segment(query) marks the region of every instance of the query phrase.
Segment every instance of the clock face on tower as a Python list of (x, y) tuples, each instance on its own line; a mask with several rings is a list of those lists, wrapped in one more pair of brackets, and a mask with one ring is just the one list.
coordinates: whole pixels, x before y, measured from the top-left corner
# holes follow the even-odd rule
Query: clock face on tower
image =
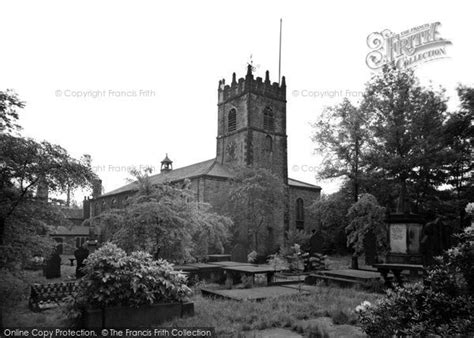
[(231, 142), (227, 145), (226, 150), (226, 152), (229, 159), (229, 160), (234, 161), (236, 158), (236, 146), (235, 142)]

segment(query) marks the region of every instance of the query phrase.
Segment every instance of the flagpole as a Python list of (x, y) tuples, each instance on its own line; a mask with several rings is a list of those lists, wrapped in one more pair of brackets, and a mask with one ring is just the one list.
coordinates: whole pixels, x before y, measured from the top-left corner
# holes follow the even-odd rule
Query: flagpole
[(279, 46), (279, 65), (278, 82), (280, 85), (281, 79), (281, 54), (282, 36), (282, 18), (280, 18), (280, 29)]

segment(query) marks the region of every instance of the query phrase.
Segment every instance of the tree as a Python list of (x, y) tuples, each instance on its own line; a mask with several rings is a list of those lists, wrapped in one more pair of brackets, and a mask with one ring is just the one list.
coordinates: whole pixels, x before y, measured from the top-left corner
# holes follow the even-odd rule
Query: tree
[(457, 89), (461, 105), (460, 109), (450, 115), (444, 126), (443, 132), (444, 140), (448, 150), (447, 158), (447, 162), (443, 168), (447, 177), (447, 182), (452, 188), (443, 200), (444, 204), (447, 204), (447, 212), (455, 210), (455, 216), (458, 220), (457, 228), (462, 229), (466, 222), (465, 205), (470, 201), (474, 200), (474, 190), (472, 184), (472, 176), (474, 168), (474, 162), (472, 161), (474, 133), (474, 126), (473, 122), (474, 110), (474, 88), (459, 86)]
[(446, 111), (446, 100), (443, 93), (421, 87), (417, 82), (412, 70), (400, 70), (393, 65), (383, 67), (383, 73), (376, 76), (367, 84), (361, 108), (370, 118), (370, 131), (371, 135), (367, 159), (370, 170), (383, 174), (388, 180), (392, 180), (397, 183), (399, 192), (397, 211), (402, 212), (408, 212), (410, 208), (408, 202), (409, 184), (416, 189), (414, 196), (418, 198), (417, 203), (422, 204), (426, 195), (444, 182), (442, 168), (445, 158), (442, 134), (443, 116)]
[[(24, 106), (16, 96), (8, 92), (0, 92), (0, 115), (1, 119), (0, 150), (0, 247), (2, 253), (2, 267), (15, 265), (34, 253), (44, 251), (40, 244), (46, 242), (36, 237), (46, 235), (50, 226), (59, 225), (64, 218), (59, 215), (57, 208), (49, 203), (46, 197), (34, 193), (39, 189), (59, 193), (66, 192), (67, 182), (73, 181), (78, 186), (86, 186), (96, 177), (92, 170), (73, 158), (62, 147), (44, 141), (39, 143), (32, 139), (19, 136), (12, 135), (11, 132), (20, 130), (17, 124), (18, 114), (15, 110)], [(25, 254), (17, 256), (15, 252), (22, 252)]]
[(375, 235), (378, 248), (377, 252), (381, 254), (385, 252), (387, 248), (387, 237), (386, 226), (384, 222), (385, 216), (385, 208), (380, 206), (374, 196), (369, 194), (362, 194), (358, 202), (354, 203), (350, 208), (347, 215), (349, 222), (346, 228), (347, 238), (347, 246), (353, 248), (354, 252), (353, 256), (360, 256), (364, 251), (364, 240), (366, 235), (370, 232)]
[(345, 228), (348, 224), (347, 213), (352, 204), (352, 200), (350, 197), (350, 189), (342, 189), (338, 192), (330, 195), (324, 195), (312, 205), (311, 205), (309, 209), (319, 221), (321, 232), (328, 249), (334, 250), (341, 253), (346, 251), (346, 241)]
[(33, 194), (38, 187), (46, 189), (50, 192), (63, 193), (67, 191), (68, 183), (72, 181), (78, 186), (88, 186), (96, 176), (92, 170), (70, 156), (64, 148), (51, 144), (46, 141), (39, 143), (32, 139), (15, 136), (3, 133), (0, 137), (0, 156), (3, 162), (0, 174), (0, 245), (4, 243), (5, 231), (9, 218), (18, 216), (16, 212), (21, 205), (39, 199)]
[(15, 131), (19, 131), (21, 128), (17, 123), (19, 116), (17, 110), (24, 107), (25, 103), (20, 100), (15, 92), (11, 90), (7, 90), (5, 91), (0, 91), (0, 133), (10, 133)]
[(274, 240), (280, 236), (280, 230), (273, 225), (280, 223), (277, 214), (281, 211), (281, 219), (283, 219), (284, 202), (285, 194), (285, 186), (281, 178), (272, 173), (268, 169), (260, 168), (240, 168), (237, 173), (228, 192), (229, 208), (229, 214), (233, 220), (235, 225), (234, 230), (234, 241), (241, 243), (249, 252), (253, 250), (262, 255), (266, 255), (273, 250), (276, 243)]
[(319, 122), (312, 125), (316, 129), (312, 139), (315, 143), (317, 152), (324, 155), (321, 169), (318, 173), (319, 177), (324, 179), (328, 178), (345, 177), (349, 179), (353, 186), (353, 201), (357, 202), (359, 193), (360, 179), (363, 163), (363, 157), (368, 136), (366, 111), (360, 109), (354, 106), (348, 99), (344, 99), (340, 105), (326, 108)]
[(91, 224), (99, 234), (102, 241), (110, 240), (128, 252), (142, 250), (151, 254), (156, 258), (160, 257), (177, 261), (184, 261), (195, 260), (207, 256), (209, 250), (223, 252), (224, 246), (227, 241), (229, 229), (232, 223), (230, 219), (212, 212), (209, 204), (195, 201), (194, 193), (190, 188), (189, 182), (185, 182), (182, 188), (172, 184), (152, 185), (146, 172), (142, 173), (136, 173), (138, 192), (129, 199), (125, 208), (108, 210), (90, 220)]
[[(47, 192), (62, 193), (66, 191), (67, 183), (72, 182), (78, 187), (85, 187), (96, 177), (91, 168), (84, 165), (70, 156), (62, 147), (44, 141), (38, 142), (32, 139), (23, 137), (19, 134), (21, 128), (18, 123), (19, 114), (17, 110), (23, 108), (24, 104), (13, 91), (0, 91), (0, 271), (1, 275), (12, 281), (17, 280), (21, 268), (35, 255), (48, 256), (53, 245), (51, 238), (47, 236), (53, 227), (61, 225), (66, 221), (58, 206), (51, 203), (47, 197)], [(3, 305), (12, 302), (12, 289), (20, 287), (20, 283), (15, 283), (12, 288), (0, 283), (0, 326), (3, 326), (2, 319)]]

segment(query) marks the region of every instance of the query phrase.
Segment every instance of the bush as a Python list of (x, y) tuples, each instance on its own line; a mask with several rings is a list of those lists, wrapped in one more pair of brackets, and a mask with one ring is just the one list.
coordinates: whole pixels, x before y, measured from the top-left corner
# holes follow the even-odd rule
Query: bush
[(352, 248), (354, 251), (354, 255), (359, 256), (364, 252), (364, 240), (368, 233), (372, 232), (376, 238), (378, 256), (384, 256), (388, 248), (386, 226), (384, 222), (385, 216), (385, 208), (381, 206), (373, 195), (369, 194), (362, 194), (358, 201), (351, 206), (348, 212), (347, 217), (350, 222), (346, 227), (347, 241), (347, 246)]
[(268, 264), (274, 268), (276, 270), (285, 270), (289, 268), (289, 265), (287, 259), (279, 253), (275, 253), (275, 254), (269, 256), (267, 263)]
[(287, 247), (293, 247), (297, 243), (300, 247), (304, 247), (308, 246), (310, 239), (312, 235), (311, 233), (307, 233), (302, 230), (297, 229), (293, 230), (290, 230), (285, 232), (286, 236), (286, 240), (285, 243)]
[(340, 191), (328, 196), (323, 196), (308, 208), (310, 212), (318, 221), (318, 227), (324, 241), (323, 252), (326, 253), (331, 253), (346, 254), (348, 251), (346, 245), (347, 240), (345, 230), (346, 225), (349, 223), (347, 217), (347, 212), (353, 202), (349, 191), (343, 187)]
[(404, 288), (399, 288), (394, 291), (388, 291), (387, 296), (373, 305), (366, 302), (356, 308), (359, 315), (360, 324), (366, 333), (371, 336), (416, 335), (414, 336), (432, 334), (444, 336), (455, 335), (472, 335), (474, 331), (474, 310), (473, 273), (472, 262), (474, 258), (474, 228), (470, 227), (466, 229), (465, 233), (459, 236), (460, 242), (455, 248), (449, 250), (437, 260), (437, 264), (430, 269), (424, 283), (417, 283), (408, 285)]
[(0, 269), (0, 306), (10, 307), (17, 303), (26, 297), (28, 293), (29, 289), (29, 285), (25, 281), (23, 276), (17, 272), (15, 272), (5, 269)]
[(112, 243), (107, 243), (89, 256), (83, 269), (84, 275), (79, 284), (77, 306), (99, 308), (110, 306), (128, 306), (137, 307), (144, 304), (179, 302), (185, 301), (192, 291), (186, 286), (186, 276), (173, 270), (173, 266), (164, 260), (154, 261), (150, 254), (141, 251), (133, 252), (129, 255)]

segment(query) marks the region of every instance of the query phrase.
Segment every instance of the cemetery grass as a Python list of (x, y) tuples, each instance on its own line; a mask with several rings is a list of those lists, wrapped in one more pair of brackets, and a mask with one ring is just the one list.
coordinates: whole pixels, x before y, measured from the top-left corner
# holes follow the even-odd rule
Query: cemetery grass
[(264, 300), (260, 302), (250, 301), (237, 301), (207, 298), (197, 295), (193, 298), (195, 306), (195, 313), (194, 317), (180, 318), (163, 324), (163, 326), (190, 327), (214, 327), (218, 336), (233, 336), (243, 331), (256, 330), (261, 330), (269, 328), (285, 328), (304, 333), (312, 328), (305, 325), (303, 321), (323, 317), (330, 317), (334, 325), (357, 325), (357, 316), (354, 311), (356, 306), (366, 300), (373, 303), (380, 295), (359, 290), (352, 288), (344, 288), (328, 286), (315, 286), (310, 294), (293, 295)]
[(34, 312), (29, 309), (28, 305), (28, 301), (30, 294), (30, 285), (36, 283), (44, 284), (61, 282), (74, 279), (76, 266), (71, 266), (68, 260), (62, 257), (61, 270), (61, 277), (52, 279), (46, 279), (43, 275), (42, 269), (36, 270), (23, 270), (21, 274), (21, 279), (18, 280), (17, 289), (20, 299), (18, 303), (7, 310), (3, 309), (3, 320), (5, 326), (16, 327), (68, 327), (72, 325), (73, 321), (67, 315), (68, 310), (63, 306), (45, 310), (40, 312)]

